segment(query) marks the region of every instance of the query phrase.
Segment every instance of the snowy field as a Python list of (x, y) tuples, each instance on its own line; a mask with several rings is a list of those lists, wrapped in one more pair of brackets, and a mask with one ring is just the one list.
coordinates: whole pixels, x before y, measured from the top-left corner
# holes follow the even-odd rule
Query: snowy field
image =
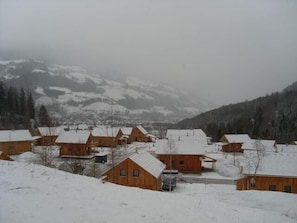
[(297, 195), (278, 192), (242, 191), (236, 191), (234, 185), (193, 184), (183, 183), (178, 184), (174, 192), (159, 192), (121, 186), (108, 183), (104, 183), (99, 179), (84, 176), (76, 175), (37, 165), (21, 162), (0, 161), (0, 223), (21, 222), (25, 223), (46, 222), (78, 223), (83, 222), (165, 222), (201, 222), (205, 223), (210, 222), (230, 223), (235, 222), (264, 222), (275, 223), (297, 222)]

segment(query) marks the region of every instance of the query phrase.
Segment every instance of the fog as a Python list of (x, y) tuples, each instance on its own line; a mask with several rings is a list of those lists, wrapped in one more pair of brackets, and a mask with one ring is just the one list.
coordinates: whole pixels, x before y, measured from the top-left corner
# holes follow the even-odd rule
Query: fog
[(54, 0), (32, 1), (0, 0), (0, 55), (4, 58), (8, 56), (36, 59), (63, 64), (73, 64), (88, 67), (95, 70), (99, 73), (111, 73), (136, 76), (145, 80), (156, 81), (173, 86), (180, 90), (186, 90), (220, 105), (248, 100), (274, 92), (279, 91), (297, 80), (297, 2), (293, 0), (90, 0), (86, 1), (70, 0)]

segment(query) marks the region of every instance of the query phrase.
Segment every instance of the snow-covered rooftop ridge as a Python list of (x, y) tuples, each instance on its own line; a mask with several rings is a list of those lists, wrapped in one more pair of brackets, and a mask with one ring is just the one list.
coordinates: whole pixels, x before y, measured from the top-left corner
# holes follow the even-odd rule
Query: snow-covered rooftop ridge
[(139, 125), (137, 125), (137, 128), (145, 135), (149, 134), (148, 133), (144, 128), (143, 126)]
[(92, 133), (93, 136), (110, 137), (115, 137), (119, 130), (119, 127), (115, 127), (100, 125), (102, 126), (97, 126), (93, 128)]
[(57, 136), (61, 134), (61, 133), (65, 131), (63, 127), (61, 126), (57, 126), (59, 127), (38, 127), (39, 133), (40, 131), (41, 136)]
[(166, 167), (165, 164), (160, 161), (147, 152), (138, 152), (140, 153), (135, 153), (130, 156), (129, 158), (134, 162), (140, 166), (151, 174), (156, 178), (158, 178), (165, 168)]
[(168, 129), (166, 134), (166, 138), (169, 139), (181, 141), (188, 140), (196, 140), (200, 141), (201, 140), (206, 142), (207, 144), (207, 137), (203, 130), (199, 129)]
[(0, 130), (0, 142), (5, 142), (22, 141), (32, 141), (33, 139), (31, 133), (30, 134), (29, 130)]
[(90, 132), (88, 131), (66, 131), (62, 133), (61, 133), (56, 140), (56, 143), (64, 143), (79, 144), (83, 144), (87, 143), (87, 139), (88, 140), (90, 136)]
[(249, 142), (251, 139), (248, 134), (225, 134), (224, 136), (228, 141), (230, 143), (240, 143)]
[(155, 145), (156, 149), (156, 154), (170, 154), (189, 155), (204, 155), (207, 147), (207, 140), (181, 140), (163, 139), (161, 140), (157, 140)]
[(131, 135), (132, 129), (134, 128), (130, 127), (120, 127), (121, 131), (122, 131), (123, 135)]

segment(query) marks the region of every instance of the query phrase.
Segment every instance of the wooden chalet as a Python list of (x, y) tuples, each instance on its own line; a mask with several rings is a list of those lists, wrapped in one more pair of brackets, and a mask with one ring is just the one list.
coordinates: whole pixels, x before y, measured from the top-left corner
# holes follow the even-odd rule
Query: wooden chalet
[(249, 142), (251, 140), (248, 134), (225, 134), (220, 140), (222, 143), (222, 152), (230, 152), (230, 153), (234, 152), (238, 152), (243, 153), (242, 146), (245, 142)]
[(152, 142), (153, 140), (153, 136), (148, 133), (141, 125), (137, 125), (137, 126), (133, 128), (129, 139), (131, 143), (132, 142)]
[[(272, 152), (268, 151), (265, 155), (262, 160), (259, 168), (255, 173), (254, 168), (248, 169), (243, 170), (243, 177), (237, 180), (237, 190), (253, 190), (276, 191), (292, 193), (297, 194), (297, 152), (293, 152), (290, 147), (288, 151), (282, 150), (274, 151)], [(296, 150), (297, 151), (297, 146), (295, 146)]]
[(133, 128), (131, 127), (120, 127), (118, 131), (116, 137), (117, 140), (119, 145), (124, 145), (129, 144), (131, 143), (130, 138), (132, 131)]
[(60, 127), (39, 127), (35, 130), (35, 134), (36, 136), (40, 136), (40, 138), (36, 141), (36, 145), (41, 146), (50, 146), (54, 145), (57, 138), (61, 133), (65, 132), (63, 127), (59, 126)]
[(88, 131), (66, 131), (59, 135), (55, 143), (60, 146), (60, 156), (63, 157), (83, 157), (90, 156), (92, 153), (92, 148), (93, 146), (90, 132)]
[(15, 155), (30, 151), (31, 151), (31, 146), (34, 140), (29, 131), (30, 130), (0, 130), (0, 150), (6, 154), (9, 155)]
[(119, 129), (114, 127), (108, 126), (98, 126), (92, 129), (92, 140), (94, 144), (95, 147), (116, 147), (118, 143), (116, 137), (118, 130)]
[(186, 129), (182, 130), (176, 129), (168, 129), (166, 137), (168, 139), (158, 140), (156, 144), (156, 157), (166, 165), (166, 170), (178, 170), (179, 172), (190, 173), (198, 173), (202, 171), (202, 162), (205, 157), (205, 149), (207, 146), (207, 138), (204, 132), (200, 129)]
[(162, 187), (162, 183), (161, 176), (162, 172), (165, 168), (165, 165), (157, 159), (147, 152), (138, 152), (140, 153), (135, 153), (124, 159), (117, 164), (112, 168), (101, 174), (105, 177), (106, 181), (126, 186), (137, 187), (145, 189), (155, 190), (160, 191)]

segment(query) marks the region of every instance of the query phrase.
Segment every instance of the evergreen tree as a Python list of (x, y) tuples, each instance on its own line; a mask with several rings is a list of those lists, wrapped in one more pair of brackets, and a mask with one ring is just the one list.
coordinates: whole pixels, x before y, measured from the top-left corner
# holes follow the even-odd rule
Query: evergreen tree
[(5, 87), (3, 82), (0, 82), (0, 115), (4, 115), (6, 113), (7, 109), (6, 91)]
[(19, 98), (19, 110), (18, 114), (24, 116), (25, 116), (27, 112), (26, 111), (26, 96), (25, 92), (23, 88), (21, 88)]
[(32, 95), (30, 92), (27, 99), (27, 117), (30, 119), (35, 119), (35, 106), (34, 101), (32, 97)]
[(46, 127), (50, 127), (51, 125), (51, 120), (47, 110), (45, 106), (43, 104), (40, 108), (39, 112), (38, 116), (39, 114), (39, 122), (40, 126)]

